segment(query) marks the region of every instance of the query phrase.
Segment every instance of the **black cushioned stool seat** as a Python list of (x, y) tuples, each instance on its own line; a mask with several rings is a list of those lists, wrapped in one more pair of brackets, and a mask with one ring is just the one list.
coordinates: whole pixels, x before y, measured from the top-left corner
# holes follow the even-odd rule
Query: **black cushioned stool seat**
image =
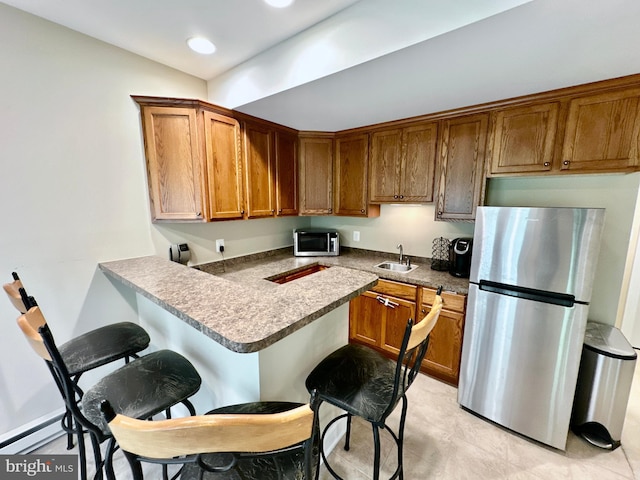
[[(181, 355), (171, 350), (160, 350), (137, 359), (106, 376), (88, 390), (82, 398), (82, 406), (85, 417), (92, 423), (100, 428), (104, 435), (110, 436), (110, 431), (102, 415), (100, 404), (103, 400), (108, 400), (116, 412), (135, 418), (146, 419), (171, 407), (185, 401), (199, 390), (201, 383), (201, 378), (191, 363)], [(191, 416), (196, 413), (190, 407)]]
[(135, 357), (137, 353), (147, 348), (150, 342), (150, 338), (146, 331), (138, 325), (131, 322), (120, 322), (98, 328), (74, 338), (58, 347), (64, 361), (67, 366), (70, 375), (74, 376), (127, 357)]
[[(298, 480), (302, 478), (301, 474), (304, 470), (304, 451), (302, 446), (277, 455), (265, 457), (240, 458), (234, 468), (227, 472), (204, 472), (202, 480), (240, 480), (249, 479), (272, 480)], [(269, 401), (265, 402), (256, 402), (222, 407), (208, 412), (207, 415), (216, 414), (268, 414), (285, 412), (301, 406), (301, 403)], [(205, 464), (216, 467), (228, 465), (231, 459), (231, 454), (205, 454), (200, 458)], [(186, 464), (180, 478), (182, 480), (199, 480), (201, 470), (196, 463)], [(316, 435), (312, 458), (313, 471), (312, 476), (314, 479), (319, 449), (318, 444), (319, 436)]]
[(309, 391), (316, 390), (323, 401), (327, 401), (345, 411), (371, 422), (382, 422), (392, 400), (397, 403), (404, 393), (400, 384), (399, 393), (393, 399), (393, 388), (397, 362), (382, 356), (377, 352), (365, 346), (357, 344), (349, 344), (335, 351), (321, 361), (307, 377), (306, 386)]

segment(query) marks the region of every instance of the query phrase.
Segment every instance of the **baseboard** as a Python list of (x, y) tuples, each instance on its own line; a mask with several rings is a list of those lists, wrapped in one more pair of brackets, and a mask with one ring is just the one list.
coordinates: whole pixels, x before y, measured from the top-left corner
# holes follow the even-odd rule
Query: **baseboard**
[(64, 413), (64, 410), (59, 410), (43, 416), (31, 422), (0, 436), (0, 454), (6, 455), (21, 454), (29, 453), (63, 434), (60, 422)]

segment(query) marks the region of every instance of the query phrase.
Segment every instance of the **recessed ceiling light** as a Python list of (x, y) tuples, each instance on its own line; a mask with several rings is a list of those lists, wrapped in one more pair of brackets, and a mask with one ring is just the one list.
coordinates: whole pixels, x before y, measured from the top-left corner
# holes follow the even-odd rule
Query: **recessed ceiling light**
[(284, 8), (289, 6), (295, 1), (293, 0), (264, 0), (267, 4), (276, 8)]
[(211, 54), (215, 52), (216, 48), (214, 44), (206, 38), (200, 37), (192, 37), (187, 40), (189, 47), (194, 51), (198, 53), (205, 54)]

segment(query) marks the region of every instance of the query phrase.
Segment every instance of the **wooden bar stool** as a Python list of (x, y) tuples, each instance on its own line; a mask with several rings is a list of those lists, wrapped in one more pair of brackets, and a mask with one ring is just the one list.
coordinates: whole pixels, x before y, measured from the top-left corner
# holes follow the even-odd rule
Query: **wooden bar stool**
[[(83, 373), (113, 362), (123, 360), (127, 364), (131, 358), (138, 358), (138, 353), (147, 348), (150, 342), (150, 338), (147, 332), (137, 324), (130, 322), (119, 322), (95, 329), (72, 339), (58, 347), (61, 355), (73, 380), (76, 392), (81, 397), (83, 393), (78, 383)], [(31, 307), (38, 306), (34, 298), (28, 295), (17, 273), (12, 271), (13, 282), (2, 285), (10, 301), (19, 312), (25, 314)], [(73, 427), (71, 413), (67, 410), (61, 422), (63, 430), (67, 432), (68, 436), (67, 449), (73, 448)], [(55, 374), (54, 378), (62, 395), (62, 389)]]
[[(373, 479), (379, 480), (380, 472), (380, 429), (387, 430), (395, 441), (397, 449), (398, 466), (390, 479), (403, 478), (403, 439), (407, 408), (407, 400), (406, 393), (418, 373), (428, 347), (429, 334), (437, 322), (442, 307), (441, 288), (440, 286), (430, 311), (422, 321), (414, 325), (412, 319), (408, 321), (397, 361), (390, 360), (371, 348), (357, 344), (349, 344), (333, 352), (318, 364), (306, 379), (306, 386), (309, 391), (316, 391), (322, 401), (332, 404), (346, 412), (331, 420), (323, 431), (320, 444), (322, 458), (329, 473), (336, 479), (341, 478), (333, 469), (327, 461), (322, 445), (327, 431), (337, 421), (346, 417), (347, 427), (344, 450), (349, 450), (352, 416), (361, 417), (372, 425), (374, 442)], [(401, 400), (402, 408), (398, 433), (394, 433), (385, 422)]]
[(165, 463), (180, 463), (185, 465), (178, 473), (182, 480), (241, 480), (245, 479), (268, 480), (312, 480), (316, 475), (318, 460), (318, 443), (317, 398), (313, 393), (309, 404), (286, 402), (259, 402), (228, 406), (214, 410), (205, 415), (160, 421), (146, 422), (115, 413), (108, 400), (103, 402), (102, 409), (113, 435), (130, 463), (134, 480), (143, 480), (142, 462)]
[[(170, 417), (169, 409), (180, 403), (184, 404), (192, 416), (196, 413), (188, 399), (200, 389), (201, 379), (194, 367), (186, 358), (169, 350), (162, 350), (137, 358), (104, 377), (79, 398), (76, 384), (56, 344), (52, 334), (40, 309), (36, 306), (18, 318), (18, 324), (34, 351), (49, 364), (62, 390), (66, 407), (71, 412), (78, 442), (81, 464), (81, 479), (87, 479), (87, 473), (84, 440), (84, 431), (89, 431), (96, 465), (96, 478), (102, 478), (103, 466), (109, 480), (115, 479), (112, 464), (112, 456), (116, 446), (100, 411), (99, 402), (105, 398), (109, 399), (119, 412), (136, 418), (147, 419), (163, 411)], [(100, 444), (108, 440), (105, 457), (103, 462)]]

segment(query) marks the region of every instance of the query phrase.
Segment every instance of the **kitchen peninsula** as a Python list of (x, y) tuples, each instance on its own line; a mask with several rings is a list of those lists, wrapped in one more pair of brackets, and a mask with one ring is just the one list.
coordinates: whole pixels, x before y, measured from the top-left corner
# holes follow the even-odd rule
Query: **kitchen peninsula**
[[(345, 344), (348, 338), (348, 302), (373, 287), (380, 276), (401, 281), (402, 275), (376, 271), (374, 264), (382, 259), (372, 254), (363, 255), (354, 253), (333, 258), (321, 257), (301, 258), (292, 256), (287, 248), (270, 254), (261, 254), (247, 260), (234, 259), (202, 265), (193, 268), (153, 256), (100, 263), (99, 267), (109, 277), (135, 291), (140, 322), (149, 331), (155, 348), (171, 348), (181, 352), (194, 362), (203, 377), (203, 408), (236, 402), (283, 397), (304, 401), (307, 394), (303, 384), (306, 374), (327, 354)], [(424, 264), (412, 273), (412, 282), (426, 286), (444, 285), (445, 289), (466, 293), (467, 281), (434, 271)], [(318, 264), (328, 268), (283, 284), (270, 281)]]

